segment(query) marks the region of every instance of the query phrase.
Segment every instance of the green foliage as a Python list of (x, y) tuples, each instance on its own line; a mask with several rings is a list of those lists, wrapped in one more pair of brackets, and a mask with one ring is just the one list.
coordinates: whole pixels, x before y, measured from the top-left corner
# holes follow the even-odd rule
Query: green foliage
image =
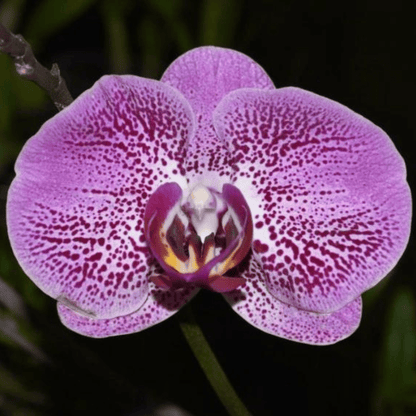
[(228, 47), (233, 43), (237, 25), (240, 16), (241, 6), (241, 2), (238, 0), (230, 0), (225, 2), (221, 0), (204, 0), (201, 15), (201, 21), (202, 25), (201, 34), (201, 44), (206, 45), (214, 45)]
[(101, 4), (101, 12), (107, 35), (108, 53), (110, 57), (111, 72), (118, 74), (127, 74), (130, 72), (131, 64), (131, 52), (128, 46), (128, 38), (126, 24), (125, 25), (126, 14), (130, 8), (132, 2), (128, 1), (122, 1), (104, 0)]
[[(12, 89), (12, 70), (14, 67), (9, 57), (5, 55), (0, 55), (0, 79), (3, 80), (3, 84), (0, 96), (0, 131), (3, 136), (10, 128), (11, 116), (15, 105), (15, 101)], [(2, 165), (1, 155), (0, 157), (0, 166)]]
[(171, 41), (175, 42), (180, 52), (184, 52), (196, 46), (190, 32), (189, 27), (185, 22), (186, 9), (184, 0), (170, 1), (172, 0), (148, 0), (147, 2), (149, 9), (154, 13), (149, 13), (144, 20), (146, 27), (141, 34), (143, 33), (142, 44), (144, 46), (145, 42), (149, 41), (153, 31), (153, 27), (156, 23), (158, 17), (162, 18), (164, 22), (169, 29), (169, 33), (162, 33), (158, 30), (158, 43), (163, 45)]
[(415, 414), (416, 410), (416, 307), (415, 299), (410, 292), (402, 289), (396, 293), (389, 309), (387, 324), (380, 359), (380, 365), (379, 384), (374, 397), (374, 415), (380, 416), (387, 415), (395, 416)]
[(15, 375), (1, 365), (0, 366), (0, 391), (3, 394), (18, 400), (22, 400), (28, 404), (38, 404), (44, 402), (45, 398), (43, 394), (35, 390), (30, 389), (26, 386), (21, 383), (16, 379)]
[(35, 84), (29, 81), (18, 79), (13, 73), (12, 82), (13, 94), (17, 103), (18, 103), (20, 111), (23, 111), (28, 113), (32, 111), (38, 111), (44, 107), (49, 99), (46, 93), (42, 90)]

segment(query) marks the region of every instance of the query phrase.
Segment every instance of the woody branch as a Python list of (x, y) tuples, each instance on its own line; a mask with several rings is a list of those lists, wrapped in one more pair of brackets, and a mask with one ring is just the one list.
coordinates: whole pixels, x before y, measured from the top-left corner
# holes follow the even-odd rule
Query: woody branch
[(61, 75), (57, 64), (53, 64), (50, 71), (39, 63), (36, 59), (34, 55), (31, 47), (21, 35), (16, 35), (9, 31), (5, 26), (0, 23), (0, 52), (6, 53), (13, 58), (17, 72), (20, 76), (36, 83), (38, 86), (46, 91), (58, 109), (61, 110), (74, 100), (68, 90), (65, 82)]

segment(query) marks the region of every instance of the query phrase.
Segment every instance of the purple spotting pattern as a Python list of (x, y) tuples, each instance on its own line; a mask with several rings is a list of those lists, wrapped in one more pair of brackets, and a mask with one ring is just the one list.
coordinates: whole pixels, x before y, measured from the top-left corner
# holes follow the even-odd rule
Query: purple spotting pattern
[(296, 88), (282, 88), (271, 91), (241, 89), (231, 93), (221, 101), (214, 113), (214, 122), (218, 135), (229, 142), (238, 168), (233, 179), (235, 186), (244, 190), (254, 218), (254, 250), (264, 271), (265, 283), (270, 293), (281, 301), (305, 310), (326, 313), (338, 310), (374, 285), (388, 273), (401, 255), (409, 237), (411, 196), (406, 180), (405, 164), (387, 135), (375, 125), (344, 106), (321, 96)]
[(264, 273), (261, 266), (254, 258), (250, 258), (246, 266), (242, 267), (239, 275), (245, 278), (245, 286), (223, 295), (237, 313), (250, 324), (270, 334), (291, 340), (308, 344), (321, 345), (333, 344), (347, 337), (356, 330), (360, 323), (362, 306), (361, 296), (357, 298), (339, 310), (330, 314), (319, 314), (303, 310), (282, 302), (270, 294), (264, 283)]
[[(149, 282), (149, 294), (143, 305), (136, 311), (132, 313), (111, 319), (95, 319), (87, 316), (83, 316), (75, 311), (59, 302), (57, 306), (59, 316), (62, 323), (67, 327), (79, 334), (95, 338), (102, 338), (113, 336), (129, 334), (141, 331), (165, 320), (174, 314), (191, 299), (199, 291), (191, 286), (175, 291), (165, 291), (158, 288), (151, 282)], [(152, 264), (149, 269), (148, 276), (161, 271), (159, 267)]]
[(177, 91), (159, 82), (131, 76), (108, 76), (103, 78), (68, 107), (45, 124), (38, 134), (27, 142), (16, 163), (17, 176), (10, 188), (8, 202), (8, 224), (10, 239), (16, 256), (27, 274), (44, 292), (86, 315), (98, 318), (111, 318), (131, 313), (146, 301), (149, 289), (146, 274), (151, 256), (144, 239), (143, 228), (144, 209), (148, 198), (161, 183), (169, 178), (181, 181), (187, 141), (193, 130), (193, 115), (188, 104)]
[(186, 175), (190, 184), (199, 183), (209, 186), (214, 183), (221, 189), (221, 185), (228, 182), (232, 172), (231, 155), (225, 141), (219, 139), (213, 127), (212, 114), (220, 100), (230, 92), (242, 88), (250, 88), (273, 89), (274, 85), (266, 73), (255, 61), (243, 54), (232, 50), (214, 47), (200, 47), (192, 50), (177, 58), (168, 68), (162, 76), (161, 81), (180, 90), (192, 107), (197, 122), (196, 137), (190, 143), (187, 154), (186, 169)]
[[(192, 264), (189, 249), (177, 244), (187, 237), (185, 224), (196, 225), (197, 218), (180, 211), (190, 201), (211, 232), (202, 238), (206, 252), (197, 254), (196, 259), (210, 259), (225, 253), (218, 236), (223, 232), (236, 245), (240, 236), (253, 234), (252, 250), (235, 269), (220, 268), (212, 287), (221, 291), (234, 310), (252, 325), (268, 333), (297, 342), (320, 345), (332, 344), (352, 334), (359, 325), (361, 313), (361, 294), (380, 280), (395, 266), (405, 249), (410, 233), (411, 199), (403, 160), (386, 134), (371, 122), (336, 102), (297, 88), (276, 89), (264, 70), (250, 58), (236, 51), (214, 47), (201, 47), (188, 52), (172, 62), (159, 82), (134, 76), (106, 76), (43, 126), (25, 145), (16, 163), (16, 176), (9, 190), (7, 206), (7, 223), (12, 248), (23, 269), (38, 287), (58, 301), (58, 313), (63, 324), (78, 333), (97, 338), (138, 332), (170, 317), (195, 295), (201, 285), (194, 282), (175, 289), (149, 247), (144, 230), (146, 205), (164, 183), (178, 188), (177, 216), (167, 233), (180, 260), (190, 265), (191, 274), (204, 273), (198, 262)], [(239, 193), (245, 204), (234, 204), (232, 195), (224, 200), (243, 221), (233, 223), (232, 216), (221, 226), (213, 213), (222, 211), (221, 205), (210, 211), (211, 198), (228, 187)], [(149, 212), (169, 213), (173, 210), (149, 206)], [(194, 232), (192, 249), (202, 245)], [(166, 258), (174, 265), (176, 260), (163, 248)], [(231, 279), (238, 279), (239, 285), (233, 285)]]

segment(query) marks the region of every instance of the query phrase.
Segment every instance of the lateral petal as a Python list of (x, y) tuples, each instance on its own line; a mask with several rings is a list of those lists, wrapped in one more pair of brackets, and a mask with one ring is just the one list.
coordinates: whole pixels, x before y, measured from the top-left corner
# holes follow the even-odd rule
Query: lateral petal
[(146, 274), (151, 256), (144, 239), (143, 222), (145, 205), (149, 196), (161, 183), (171, 180), (185, 184), (183, 167), (187, 141), (193, 133), (194, 117), (191, 108), (179, 92), (160, 82), (133, 76), (106, 76), (43, 126), (25, 145), (16, 163), (16, 176), (9, 190), (7, 206), (7, 222), (11, 244), (16, 257), (28, 276), (48, 295), (62, 300), (73, 307), (97, 318), (110, 318), (135, 312), (148, 297), (148, 284)]
[(411, 195), (406, 179), (405, 163), (389, 138), (380, 128), (339, 103), (298, 88), (284, 88), (271, 91), (244, 89), (232, 92), (223, 99), (215, 111), (214, 122), (218, 135), (230, 145), (238, 168), (233, 177), (233, 184), (243, 192), (253, 214), (254, 230), (253, 251), (263, 267), (266, 285), (270, 293), (281, 301), (301, 309), (322, 313), (334, 312), (348, 304), (387, 275), (401, 257), (409, 238), (411, 214)]

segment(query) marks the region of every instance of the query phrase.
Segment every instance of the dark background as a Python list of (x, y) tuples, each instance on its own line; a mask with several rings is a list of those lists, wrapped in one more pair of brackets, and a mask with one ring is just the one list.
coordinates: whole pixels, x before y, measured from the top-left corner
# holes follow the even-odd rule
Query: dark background
[[(387, 132), (406, 161), (410, 186), (415, 183), (416, 6), (414, 2), (357, 0), (347, 2), (319, 1), (307, 2), (258, 0), (226, 1), (145, 0), (141, 1), (45, 0), (38, 2), (7, 0), (0, 3), (0, 21), (16, 33), (21, 33), (32, 45), (38, 60), (48, 67), (57, 62), (74, 98), (106, 73), (129, 73), (158, 79), (172, 60), (191, 48), (208, 44), (233, 48), (250, 56), (263, 66), (278, 87), (297, 86), (339, 101), (374, 122)], [(8, 186), (13, 178), (13, 164), (22, 146), (57, 111), (39, 87), (17, 77), (9, 57), (0, 55), (0, 415), (149, 415), (161, 403), (174, 403), (195, 416), (226, 415), (181, 333), (176, 319), (172, 318), (141, 333), (99, 340), (82, 337), (64, 328), (59, 322), (54, 301), (39, 291), (23, 273), (14, 258), (7, 239), (4, 210)], [(230, 309), (220, 295), (203, 291), (191, 302), (195, 316), (234, 387), (254, 416), (286, 415), (416, 415), (416, 317), (414, 296), (415, 242), (411, 240), (406, 253), (390, 276), (364, 296), (363, 321), (355, 334), (335, 346), (317, 347), (290, 342), (261, 332), (248, 324)]]

